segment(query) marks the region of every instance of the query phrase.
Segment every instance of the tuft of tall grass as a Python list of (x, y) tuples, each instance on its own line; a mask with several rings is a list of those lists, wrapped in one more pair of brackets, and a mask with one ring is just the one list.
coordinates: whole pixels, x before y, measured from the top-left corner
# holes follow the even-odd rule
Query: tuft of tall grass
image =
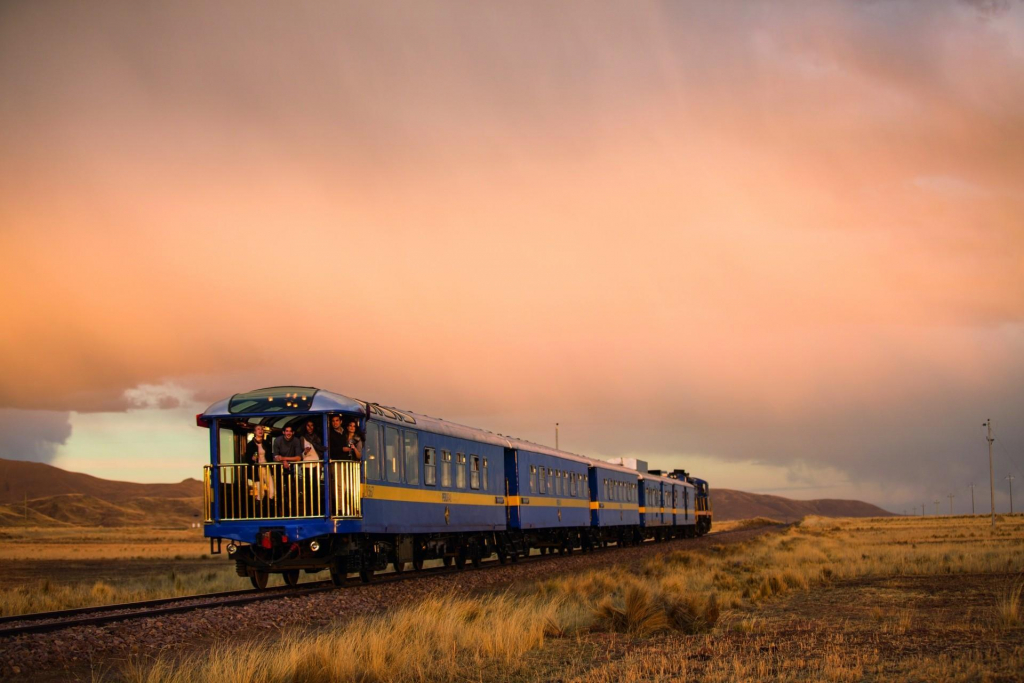
[(595, 615), (600, 625), (611, 631), (627, 633), (639, 637), (645, 637), (661, 632), (669, 630), (672, 624), (664, 606), (650, 589), (642, 585), (634, 584), (627, 588), (624, 598), (620, 601), (608, 596), (601, 601), (596, 608)]
[(996, 599), (997, 623), (1004, 628), (1012, 628), (1022, 625), (1022, 615), (1021, 604), (1024, 591), (1024, 580), (1018, 580), (1009, 586)]

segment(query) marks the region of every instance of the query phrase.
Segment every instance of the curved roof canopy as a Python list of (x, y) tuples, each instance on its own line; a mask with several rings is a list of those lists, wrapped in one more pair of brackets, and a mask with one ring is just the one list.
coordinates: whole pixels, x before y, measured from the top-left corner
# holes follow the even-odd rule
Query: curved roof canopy
[(297, 415), (315, 413), (341, 413), (367, 415), (399, 424), (414, 425), (419, 429), (443, 435), (474, 440), (494, 445), (555, 456), (597, 467), (678, 484), (683, 481), (641, 473), (626, 467), (510, 437), (444, 420), (364, 401), (313, 387), (280, 386), (260, 389), (234, 395), (211, 405), (202, 415), (207, 418), (231, 418), (245, 416)]

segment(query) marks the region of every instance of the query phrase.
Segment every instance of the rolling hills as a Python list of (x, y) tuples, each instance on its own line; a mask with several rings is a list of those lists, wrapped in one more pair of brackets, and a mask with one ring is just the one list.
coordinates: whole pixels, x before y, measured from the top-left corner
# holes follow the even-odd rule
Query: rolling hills
[(69, 471), (42, 463), (0, 459), (0, 526), (153, 526), (184, 527), (201, 520), (202, 498), (202, 482), (192, 479), (170, 484), (148, 484), (114, 481)]
[[(40, 463), (0, 459), (0, 525), (120, 526), (152, 525), (154, 520), (169, 526), (186, 526), (200, 519), (202, 503), (202, 482), (191, 478), (171, 484), (147, 484), (108, 480)], [(807, 515), (831, 517), (872, 517), (893, 516), (890, 512), (865, 502), (853, 500), (795, 500), (778, 496), (712, 488), (712, 501), (715, 520), (727, 520), (766, 517), (783, 521), (795, 521)]]
[(834, 499), (796, 500), (773, 495), (750, 493), (728, 489), (711, 489), (714, 519), (721, 520), (750, 519), (756, 517), (765, 517), (787, 522), (798, 520), (808, 515), (814, 515), (826, 517), (882, 517), (895, 516), (890, 512), (864, 501)]

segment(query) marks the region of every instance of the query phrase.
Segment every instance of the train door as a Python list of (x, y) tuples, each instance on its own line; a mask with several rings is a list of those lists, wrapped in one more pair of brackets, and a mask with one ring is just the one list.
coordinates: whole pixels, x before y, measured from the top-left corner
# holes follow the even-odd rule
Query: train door
[(510, 448), (504, 448), (505, 491), (506, 501), (506, 515), (508, 528), (521, 529), (519, 498), (523, 493), (520, 486), (518, 455), (517, 450)]

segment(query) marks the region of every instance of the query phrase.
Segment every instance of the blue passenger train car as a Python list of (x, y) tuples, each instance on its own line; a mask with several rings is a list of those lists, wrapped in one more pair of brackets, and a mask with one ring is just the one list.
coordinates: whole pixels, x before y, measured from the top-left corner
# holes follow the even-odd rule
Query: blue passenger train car
[[(288, 584), (298, 583), (300, 572), (328, 571), (339, 586), (354, 572), (365, 581), (390, 565), (396, 573), (434, 559), (461, 567), (493, 555), (502, 563), (531, 553), (586, 551), (598, 545), (636, 543), (658, 528), (657, 538), (705, 532), (710, 526), (710, 501), (704, 480), (658, 476), (536, 444), (314, 388), (294, 386), (262, 389), (235, 395), (210, 406), (196, 421), (209, 432), (211, 462), (205, 469), (205, 534), (218, 549), (223, 539), (239, 573), (261, 589), (271, 573), (281, 573)], [(645, 504), (657, 485), (658, 509)]]

